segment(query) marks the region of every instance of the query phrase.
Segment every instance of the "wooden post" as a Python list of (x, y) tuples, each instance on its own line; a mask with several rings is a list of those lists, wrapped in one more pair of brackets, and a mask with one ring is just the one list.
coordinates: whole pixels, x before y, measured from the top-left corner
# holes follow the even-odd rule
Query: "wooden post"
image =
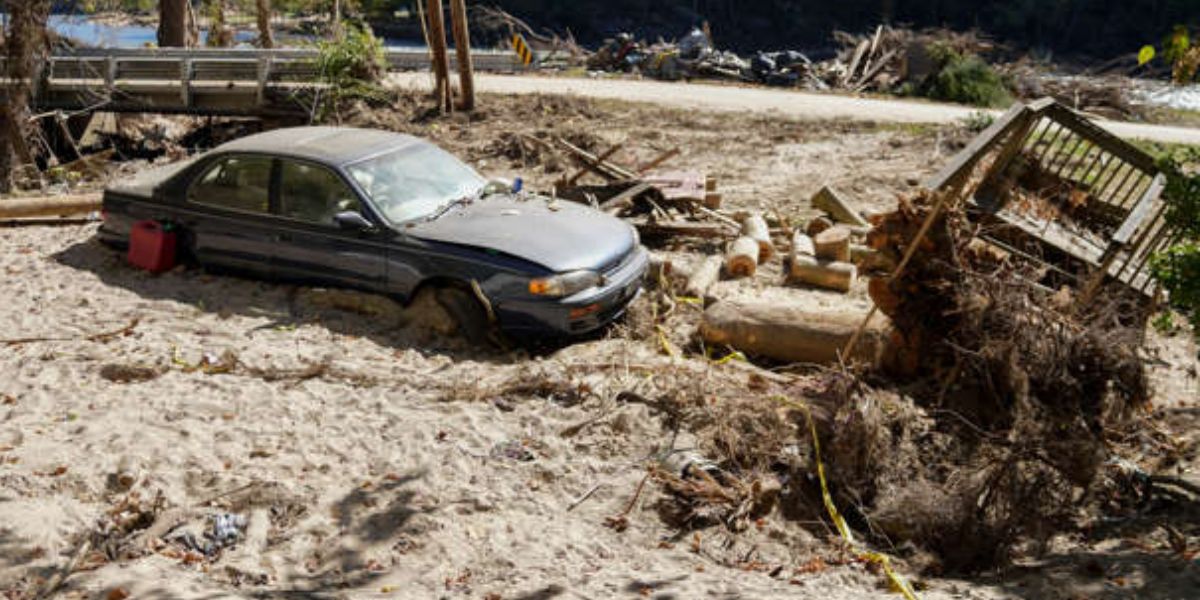
[(455, 42), (458, 68), (460, 79), (460, 88), (461, 96), (459, 104), (460, 109), (466, 111), (473, 110), (475, 101), (473, 77), (473, 67), (471, 53), (468, 20), (466, 11), (465, 0), (450, 0), (452, 31)]
[(427, 13), (429, 21), (429, 38), (430, 48), (433, 55), (433, 68), (435, 76), (435, 97), (439, 105), (440, 110), (447, 113), (453, 110), (449, 78), (449, 70), (444, 15), (442, 5), (442, 0), (427, 0)]

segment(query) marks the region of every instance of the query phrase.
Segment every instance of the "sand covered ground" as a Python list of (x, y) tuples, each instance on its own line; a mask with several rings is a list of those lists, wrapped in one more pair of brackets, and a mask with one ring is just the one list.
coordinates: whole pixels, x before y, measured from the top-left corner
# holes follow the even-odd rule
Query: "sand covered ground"
[[(648, 298), (607, 335), (544, 354), (482, 352), (439, 337), (428, 326), (441, 317), (433, 307), (402, 308), (384, 299), (233, 278), (182, 268), (157, 277), (138, 272), (92, 238), (96, 224), (0, 228), (3, 311), (0, 315), (0, 595), (28, 599), (50, 590), (69, 598), (313, 597), (318, 598), (856, 598), (889, 596), (884, 577), (844, 551), (827, 525), (766, 517), (739, 534), (717, 527), (683, 533), (667, 524), (663, 491), (646, 479), (647, 465), (671, 463), (698, 443), (655, 399), (686, 393), (705, 400), (715, 416), (753, 387), (756, 393), (796, 394), (788, 382), (766, 379), (747, 365), (667, 356), (658, 337), (638, 329)], [(807, 199), (823, 182), (838, 184), (870, 209), (883, 209), (967, 139), (961, 128), (902, 128), (729, 117), (640, 106), (545, 97), (513, 101), (477, 120), (415, 121), (408, 114), (358, 115), (354, 120), (428, 135), (495, 175), (523, 174), (535, 186), (548, 184), (562, 171), (506, 154), (495, 142), (511, 132), (586, 132), (596, 145), (629, 140), (640, 158), (678, 145), (686, 150), (676, 167), (703, 168), (720, 177), (727, 205), (808, 217)], [(1157, 551), (1118, 547), (1104, 554), (1130, 582), (1129, 589), (1089, 575), (1077, 544), (1065, 539), (1045, 566), (969, 581), (921, 579), (921, 598), (1124, 597), (1126, 591), (1164, 592), (1143, 597), (1186, 597), (1186, 589), (1200, 589), (1198, 567), (1170, 562)], [(1196, 351), (1187, 334), (1156, 339), (1156, 381), (1164, 401), (1184, 412), (1196, 411)], [(849, 297), (780, 287), (776, 265), (749, 282), (720, 284), (721, 296), (764, 295), (810, 304), (868, 303), (861, 288)], [(229, 519), (239, 536), (227, 541), (213, 535), (215, 519)], [(696, 259), (684, 249), (662, 249), (682, 264)], [(696, 307), (680, 305), (680, 322), (694, 322)], [(669, 336), (682, 349), (692, 331), (680, 330)]]

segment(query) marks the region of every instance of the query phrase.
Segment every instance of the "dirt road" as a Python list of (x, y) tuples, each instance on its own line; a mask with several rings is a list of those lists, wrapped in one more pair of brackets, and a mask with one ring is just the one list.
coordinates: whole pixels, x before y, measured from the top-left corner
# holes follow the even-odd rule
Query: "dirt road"
[[(861, 98), (775, 89), (706, 84), (693, 84), (611, 79), (593, 79), (558, 77), (530, 77), (478, 74), (475, 87), (481, 92), (512, 94), (572, 94), (590, 97), (662, 104), (680, 108), (713, 111), (752, 111), (772, 113), (790, 118), (821, 120), (839, 119), (901, 123), (952, 123), (979, 111), (965, 106), (901, 100)], [(1100, 121), (1101, 126), (1121, 137), (1172, 143), (1200, 144), (1200, 129), (1110, 121)], [(404, 87), (429, 86), (431, 74), (426, 73), (400, 73), (392, 76), (391, 82)]]

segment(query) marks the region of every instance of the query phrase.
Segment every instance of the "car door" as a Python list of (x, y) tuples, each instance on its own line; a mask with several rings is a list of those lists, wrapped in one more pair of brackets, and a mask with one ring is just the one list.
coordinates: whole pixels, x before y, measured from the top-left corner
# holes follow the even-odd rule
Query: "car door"
[(261, 276), (270, 276), (276, 219), (270, 214), (270, 190), (274, 162), (270, 156), (239, 154), (218, 157), (199, 171), (199, 175), (189, 182), (184, 192), (185, 199), (177, 219), (193, 256), (203, 266), (229, 269)]
[(380, 227), (370, 230), (351, 230), (340, 228), (333, 218), (340, 212), (355, 211), (374, 221), (357, 194), (337, 172), (323, 165), (294, 159), (280, 159), (278, 174), (278, 191), (276, 212), (279, 218), (273, 261), (273, 267), (278, 276), (297, 281), (381, 291), (384, 287), (386, 267), (386, 236)]

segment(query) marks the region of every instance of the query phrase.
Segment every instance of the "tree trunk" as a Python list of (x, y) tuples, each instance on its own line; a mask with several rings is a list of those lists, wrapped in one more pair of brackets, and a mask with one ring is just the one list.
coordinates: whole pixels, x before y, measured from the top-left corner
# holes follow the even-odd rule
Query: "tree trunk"
[(465, 0), (451, 0), (451, 11), (452, 29), (456, 47), (457, 61), (460, 78), (460, 89), (461, 93), (460, 106), (461, 110), (470, 111), (474, 109), (475, 100), (472, 57), (470, 50), (470, 37)]
[(0, 220), (36, 217), (49, 217), (66, 216), (97, 211), (101, 209), (102, 199), (101, 194), (92, 194), (13, 199), (0, 203)]
[(51, 0), (5, 0), (2, 5), (8, 15), (8, 28), (5, 34), (4, 53), (6, 57), (7, 77), (15, 83), (9, 88), (7, 102), (0, 104), (0, 193), (10, 193), (14, 187), (16, 170), (20, 165), (32, 161), (27, 141), (29, 133), (29, 104), (31, 88), (40, 77), (40, 57), (46, 53), (46, 24), (50, 10)]
[(259, 47), (266, 49), (274, 48), (274, 42), (270, 19), (271, 15), (271, 0), (256, 0), (257, 16), (257, 24), (259, 32)]
[(449, 72), (444, 14), (442, 7), (442, 0), (427, 0), (427, 9), (429, 40), (433, 57), (433, 67), (435, 75), (435, 93), (440, 109), (446, 113), (452, 112), (452, 97), (449, 80)]
[(159, 0), (159, 25), (157, 35), (159, 47), (191, 47), (196, 45), (198, 38), (198, 29), (194, 13), (189, 0)]

